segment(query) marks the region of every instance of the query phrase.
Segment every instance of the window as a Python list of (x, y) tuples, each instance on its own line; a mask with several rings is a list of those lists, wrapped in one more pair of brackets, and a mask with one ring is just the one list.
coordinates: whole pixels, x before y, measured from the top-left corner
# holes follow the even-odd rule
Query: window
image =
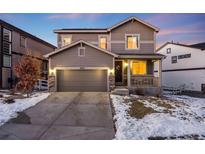
[(177, 56), (173, 56), (171, 57), (172, 63), (177, 63)]
[(140, 60), (136, 61), (133, 61), (132, 66), (132, 74), (135, 75), (144, 75), (148, 72), (147, 71), (146, 65), (147, 67), (146, 61)]
[(3, 52), (7, 54), (11, 54), (11, 43), (7, 42), (8, 41), (3, 41)]
[(68, 45), (71, 44), (72, 39), (70, 35), (63, 35), (62, 38), (62, 46)]
[(85, 56), (85, 47), (79, 47), (78, 50), (78, 56), (82, 56), (81, 57)]
[(20, 46), (25, 48), (26, 46), (26, 38), (24, 36), (20, 36)]
[(3, 40), (9, 42), (11, 42), (11, 31), (4, 28), (3, 31)]
[(3, 55), (3, 66), (6, 67), (11, 67), (11, 56), (9, 55)]
[(170, 54), (171, 52), (171, 48), (167, 48), (167, 54)]
[(107, 49), (107, 36), (100, 36), (99, 39), (99, 47), (105, 49)]
[(127, 35), (126, 36), (126, 49), (138, 49), (139, 47), (139, 35), (137, 34), (129, 34)]
[(191, 54), (185, 54), (184, 55), (180, 55), (179, 54), (178, 59), (190, 58), (191, 56)]

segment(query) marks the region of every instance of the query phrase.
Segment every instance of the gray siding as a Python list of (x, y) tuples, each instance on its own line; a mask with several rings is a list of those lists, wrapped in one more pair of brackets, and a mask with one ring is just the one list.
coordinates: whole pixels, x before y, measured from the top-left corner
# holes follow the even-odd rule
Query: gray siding
[(88, 33), (81, 33), (83, 34), (79, 33), (81, 34), (75, 33), (71, 33), (71, 34), (69, 33), (65, 34), (67, 33), (61, 34), (63, 33), (59, 34), (58, 33), (57, 39), (57, 43), (59, 48), (62, 47), (61, 42), (61, 37), (64, 35), (70, 35), (72, 38), (72, 42), (75, 42), (80, 40), (84, 40), (93, 44), (97, 46), (98, 46), (98, 36), (101, 35), (107, 35), (109, 34), (96, 33), (92, 34)]
[(98, 50), (86, 45), (84, 45), (85, 49), (85, 56), (83, 57), (78, 56), (78, 47), (80, 47), (79, 43), (78, 45), (77, 45), (59, 53), (50, 57), (50, 65), (52, 70), (55, 67), (108, 67), (112, 69), (113, 67), (113, 56), (110, 55)]
[[(20, 40), (21, 34), (17, 32), (13, 31), (12, 32), (12, 51), (23, 54), (27, 53), (25, 52), (27, 51), (31, 52), (34, 56), (41, 57), (41, 59), (43, 55), (49, 53), (53, 51), (54, 49), (45, 45), (30, 38), (26, 38), (26, 43), (27, 47), (25, 48), (20, 46)], [(24, 36), (23, 33), (22, 36)]]
[[(59, 32), (57, 41), (58, 43), (58, 47), (61, 47), (61, 36), (64, 35), (71, 35), (72, 37), (72, 42), (74, 42), (80, 40), (84, 40), (94, 44), (98, 46), (98, 36), (101, 35), (108, 35), (108, 50), (110, 50), (115, 53), (120, 54), (130, 54), (134, 53), (139, 54), (154, 53), (155, 49), (155, 39), (154, 30), (151, 28), (137, 21), (131, 22), (133, 21), (130, 21), (114, 29), (110, 32), (106, 34), (107, 33), (60, 33)], [(136, 50), (126, 50), (125, 47), (125, 34), (139, 34), (140, 36), (140, 49)]]
[[(115, 53), (122, 54), (130, 54), (134, 53), (139, 54), (154, 53), (154, 40), (155, 42), (154, 34), (154, 30), (137, 21), (133, 22), (129, 22), (116, 28), (111, 31), (111, 42), (116, 41), (120, 41), (120, 42), (111, 44), (111, 51)], [(137, 50), (126, 50), (125, 47), (126, 40), (125, 39), (125, 34), (139, 34), (140, 36), (140, 48)], [(125, 42), (123, 43), (119, 43), (121, 42)]]
[(2, 67), (2, 88), (10, 88), (10, 84), (8, 82), (8, 78), (12, 77), (11, 76), (11, 69), (10, 68), (6, 68)]
[(152, 60), (147, 60), (147, 74), (150, 75), (154, 75), (154, 62), (153, 64)]
[(112, 43), (111, 50), (113, 52), (119, 54), (134, 54), (132, 53), (137, 54), (146, 54), (153, 53), (154, 51), (154, 44), (148, 43), (144, 43), (140, 44), (140, 49), (138, 50), (125, 50), (125, 43)]
[(154, 30), (143, 24), (137, 21), (132, 22), (131, 20), (130, 22), (128, 22), (112, 30), (111, 33), (112, 37), (111, 38), (116, 41), (116, 40), (120, 41), (118, 40), (124, 40), (125, 38), (125, 34), (130, 34), (135, 33), (140, 34), (140, 37), (142, 41), (154, 40)]

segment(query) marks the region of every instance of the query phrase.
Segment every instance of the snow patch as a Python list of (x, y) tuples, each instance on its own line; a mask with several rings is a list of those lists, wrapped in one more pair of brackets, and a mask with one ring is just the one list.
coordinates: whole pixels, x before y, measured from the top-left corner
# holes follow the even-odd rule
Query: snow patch
[(17, 112), (20, 112), (26, 109), (35, 105), (41, 101), (45, 99), (50, 95), (49, 93), (45, 93), (41, 92), (42, 93), (36, 93), (29, 98), (19, 99), (15, 99), (15, 103), (9, 104), (3, 103), (3, 99), (1, 97), (0, 102), (0, 126), (7, 122), (9, 119), (17, 117)]
[[(115, 137), (117, 139), (147, 139), (150, 137), (168, 137), (166, 138), (173, 137), (191, 135), (199, 135), (199, 139), (205, 139), (205, 99), (189, 97), (190, 96), (185, 96), (171, 95), (167, 94), (166, 96), (169, 100), (169, 103), (176, 108), (169, 109), (170, 112), (162, 112), (167, 108), (156, 105), (148, 101), (149, 99), (145, 100), (139, 99), (146, 107), (150, 107), (157, 111), (161, 113), (154, 113), (147, 115), (141, 119), (139, 119), (132, 117), (128, 114), (128, 110), (130, 109), (132, 102), (126, 103), (128, 96), (111, 95), (112, 102), (115, 110), (115, 114), (114, 118), (116, 126), (117, 131)], [(180, 101), (184, 103), (184, 105), (175, 106), (176, 101)], [(131, 100), (134, 98), (139, 98), (139, 96), (130, 96)]]

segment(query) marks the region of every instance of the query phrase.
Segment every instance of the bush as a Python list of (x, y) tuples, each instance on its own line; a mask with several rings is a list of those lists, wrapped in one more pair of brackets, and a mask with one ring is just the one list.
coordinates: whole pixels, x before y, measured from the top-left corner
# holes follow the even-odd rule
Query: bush
[(14, 68), (15, 74), (17, 76), (18, 80), (17, 85), (16, 83), (15, 89), (18, 91), (20, 91), (27, 94), (27, 97), (29, 97), (29, 95), (34, 89), (34, 87), (37, 81), (40, 77), (41, 69), (41, 65), (40, 61), (32, 56), (31, 54), (27, 53), (26, 55), (22, 56), (22, 57), (19, 62)]

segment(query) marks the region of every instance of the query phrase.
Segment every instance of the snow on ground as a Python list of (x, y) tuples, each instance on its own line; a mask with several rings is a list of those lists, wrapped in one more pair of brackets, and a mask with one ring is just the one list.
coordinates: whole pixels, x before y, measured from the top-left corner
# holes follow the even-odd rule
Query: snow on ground
[[(11, 103), (11, 104), (4, 103), (3, 98), (0, 98), (0, 126), (7, 122), (9, 119), (17, 117), (18, 113), (16, 112), (20, 112), (26, 109), (35, 105), (41, 101), (45, 99), (49, 96), (49, 93), (45, 92), (38, 92), (40, 93), (36, 93), (29, 98), (19, 99), (15, 99), (15, 103)], [(8, 97), (5, 93), (4, 97)]]
[[(161, 99), (154, 97), (147, 97), (134, 95), (132, 96), (127, 96), (111, 95), (112, 102), (115, 110), (115, 114), (114, 118), (117, 131), (116, 134), (116, 139), (145, 139), (158, 138), (160, 137), (166, 139), (193, 139), (192, 136), (197, 136), (197, 139), (205, 139), (205, 99), (197, 98), (186, 96), (173, 95), (167, 94), (165, 98)], [(134, 103), (143, 103), (144, 107), (151, 108), (157, 112), (147, 114), (142, 118), (130, 117), (129, 111)]]

